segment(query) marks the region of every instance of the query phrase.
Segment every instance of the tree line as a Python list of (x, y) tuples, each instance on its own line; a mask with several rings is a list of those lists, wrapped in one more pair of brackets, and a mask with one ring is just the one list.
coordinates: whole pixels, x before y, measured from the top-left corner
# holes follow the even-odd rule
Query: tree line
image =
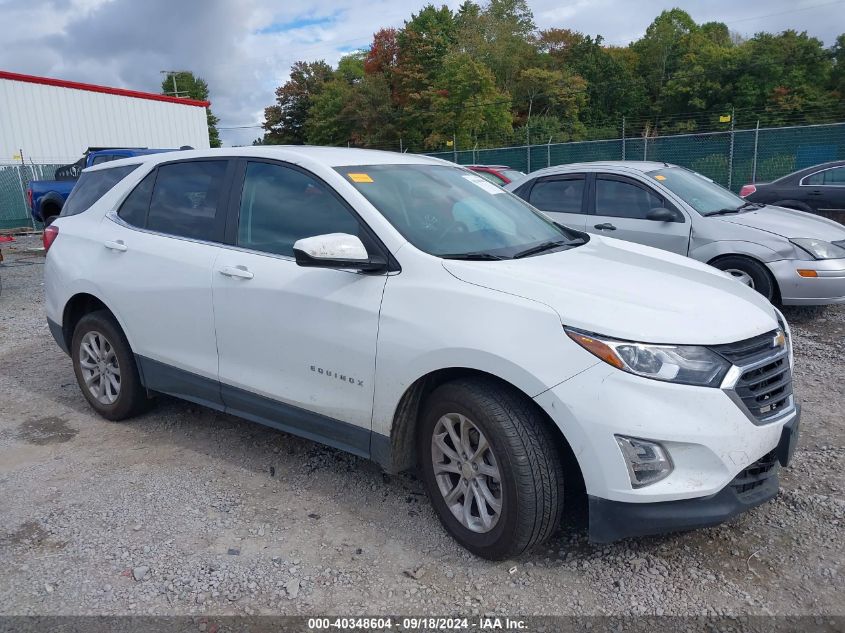
[(640, 39), (626, 46), (608, 46), (600, 35), (592, 36), (566, 28), (538, 29), (526, 0), (491, 0), (483, 5), (467, 0), (456, 10), (429, 4), (398, 28), (380, 28), (367, 49), (347, 54), (334, 68), (324, 61), (296, 61), (288, 80), (276, 90), (275, 103), (265, 109), (264, 136), (255, 143), (342, 145), (395, 148), (400, 144), (413, 150), (444, 149), (454, 143), (463, 148), (539, 142), (618, 137), (623, 116), (626, 122), (626, 135), (650, 135), (715, 130), (734, 111), (736, 124), (776, 125), (841, 121), (845, 112), (845, 33), (829, 48), (805, 32), (759, 33), (744, 40), (719, 21), (697, 24), (687, 12), (676, 8), (657, 15)]

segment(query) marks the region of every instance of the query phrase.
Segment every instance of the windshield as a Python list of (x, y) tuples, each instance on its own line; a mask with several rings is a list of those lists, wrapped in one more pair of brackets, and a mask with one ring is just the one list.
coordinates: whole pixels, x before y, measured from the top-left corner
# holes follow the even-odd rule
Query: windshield
[(512, 181), (513, 181), (524, 176), (524, 173), (516, 170), (507, 169), (500, 172), (500, 173)]
[(728, 210), (738, 210), (748, 203), (745, 200), (707, 178), (687, 169), (676, 167), (670, 167), (653, 171), (647, 174), (677, 195), (703, 216)]
[(498, 259), (535, 254), (556, 249), (572, 247), (582, 234), (562, 228), (520, 199), (477, 175), (457, 167), (420, 164), (339, 167), (335, 169), (349, 182), (414, 246), (432, 255), (454, 258)]

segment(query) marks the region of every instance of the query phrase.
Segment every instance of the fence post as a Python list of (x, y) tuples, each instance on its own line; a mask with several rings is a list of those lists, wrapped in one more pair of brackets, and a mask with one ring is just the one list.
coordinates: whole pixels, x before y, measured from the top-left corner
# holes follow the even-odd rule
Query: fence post
[(727, 188), (730, 190), (732, 186), (732, 178), (735, 135), (735, 111), (732, 107), (731, 116), (730, 143), (728, 169), (728, 184)]
[(399, 145), (400, 153), (404, 153), (403, 144), (403, 140), (401, 136), (399, 138)]
[(550, 137), (547, 144), (547, 167), (551, 166), (550, 152), (550, 148), (551, 142), (553, 137), (550, 136)]
[(757, 158), (758, 150), (758, 143), (760, 122), (758, 118), (756, 125), (754, 141), (754, 145), (752, 165), (752, 175), (751, 182), (756, 183)]
[(622, 118), (622, 161), (626, 160), (626, 148), (625, 131), (625, 127), (626, 119), (624, 115)]
[(456, 135), (457, 134), (453, 133), (453, 161), (454, 163), (458, 163), (457, 152)]
[(526, 162), (527, 166), (526, 173), (531, 173), (531, 157), (530, 150), (531, 152), (530, 141), (530, 127), (526, 122), (526, 146), (527, 160)]
[(644, 149), (643, 160), (647, 162), (647, 156), (648, 138), (648, 134), (646, 133), (643, 137), (644, 145)]

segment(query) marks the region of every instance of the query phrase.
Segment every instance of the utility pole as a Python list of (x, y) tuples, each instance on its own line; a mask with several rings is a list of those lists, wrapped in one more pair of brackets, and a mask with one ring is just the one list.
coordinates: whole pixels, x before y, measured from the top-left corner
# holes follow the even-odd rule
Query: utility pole
[[(191, 71), (177, 70), (161, 70), (160, 73), (170, 77), (172, 81), (173, 89), (172, 95), (175, 97), (180, 98), (181, 96), (177, 88), (176, 76), (180, 73), (188, 73)], [(187, 92), (183, 93), (187, 96)]]

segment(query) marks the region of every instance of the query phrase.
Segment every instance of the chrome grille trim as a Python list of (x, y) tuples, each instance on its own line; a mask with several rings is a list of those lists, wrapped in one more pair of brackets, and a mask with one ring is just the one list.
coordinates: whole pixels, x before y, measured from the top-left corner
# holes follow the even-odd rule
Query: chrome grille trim
[(774, 343), (778, 330), (733, 344), (713, 346), (711, 349), (733, 363), (720, 386), (755, 425), (763, 425), (780, 421), (794, 414), (796, 409), (792, 388), (792, 373), (789, 361), (789, 345), (778, 346)]

